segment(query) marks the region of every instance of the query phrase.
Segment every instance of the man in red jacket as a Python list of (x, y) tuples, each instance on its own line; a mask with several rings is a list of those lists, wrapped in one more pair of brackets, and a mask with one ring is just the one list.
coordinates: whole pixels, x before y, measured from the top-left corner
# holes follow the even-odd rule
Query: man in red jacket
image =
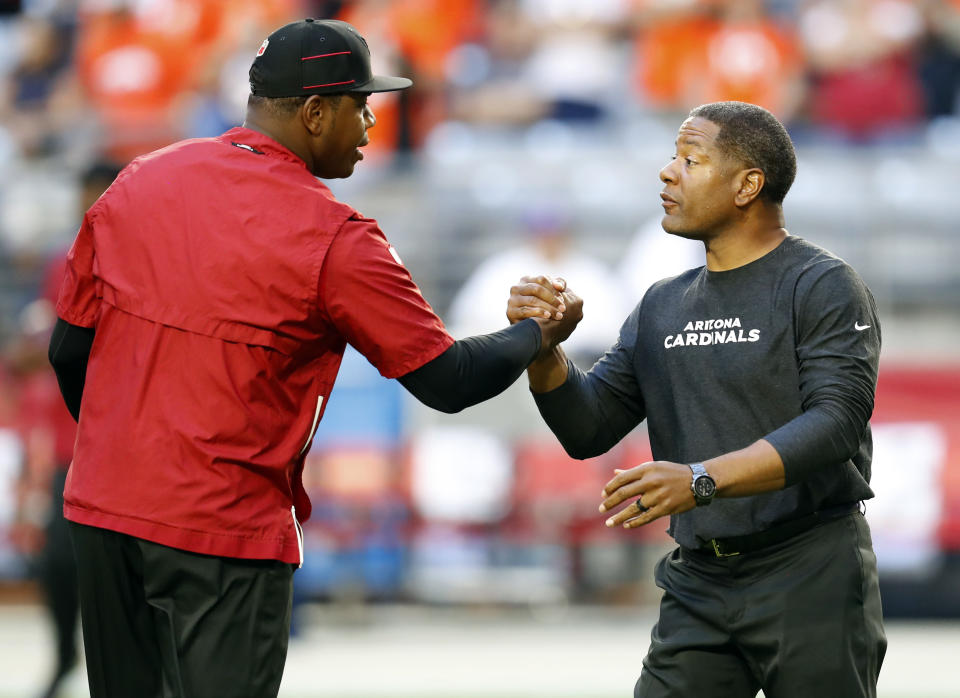
[(280, 28), (263, 42), (250, 70), (251, 93), (245, 124), (216, 138), (184, 141), (136, 159), (87, 213), (70, 253), (50, 353), (66, 402), (79, 423), (77, 445), (65, 488), (65, 517), (70, 520), (79, 565), (81, 612), (92, 696), (271, 696), (279, 689), (287, 645), (293, 568), (302, 562), (301, 523), (311, 512), (301, 481), (304, 458), (329, 397), (346, 343), (355, 346), (385, 376), (397, 379), (424, 404), (449, 413), (494, 396), (514, 381), (531, 361), (569, 335), (580, 316), (579, 300), (565, 305), (562, 285), (516, 287), (514, 293), (531, 292), (526, 320), (494, 334), (453, 341), (376, 224), (336, 198), (318, 178), (350, 177), (375, 122), (367, 95), (411, 86), (406, 78), (372, 76), (367, 42), (347, 23), (306, 19)]

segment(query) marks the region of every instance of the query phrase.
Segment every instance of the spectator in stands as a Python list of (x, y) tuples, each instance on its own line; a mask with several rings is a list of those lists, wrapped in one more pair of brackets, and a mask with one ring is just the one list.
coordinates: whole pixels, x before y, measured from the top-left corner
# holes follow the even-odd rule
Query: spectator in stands
[(21, 153), (29, 157), (50, 155), (63, 147), (60, 138), (68, 122), (75, 119), (78, 100), (69, 58), (72, 41), (72, 28), (69, 23), (42, 16), (20, 17), (18, 28), (23, 47), (19, 60), (0, 85), (0, 120), (11, 135)]
[(81, 4), (76, 64), (84, 91), (101, 122), (103, 150), (116, 160), (126, 162), (141, 154), (173, 142), (183, 135), (180, 108), (184, 93), (193, 87), (213, 48), (227, 14), (224, 3), (213, 0), (160, 0), (148, 3), (120, 0), (103, 3), (92, 0)]
[[(182, 114), (184, 132), (187, 137), (210, 137), (215, 136), (243, 121), (249, 89), (248, 80), (249, 56), (256, 51), (263, 37), (274, 27), (284, 23), (292, 16), (298, 16), (298, 3), (293, 0), (232, 0), (228, 3), (219, 3), (221, 15), (230, 17), (228, 22), (221, 16), (215, 24), (217, 30), (210, 42), (208, 60), (194, 66), (195, 79), (187, 96)], [(316, 11), (308, 12), (303, 16), (328, 16), (327, 8), (317, 7)]]
[(589, 289), (593, 297), (576, 334), (567, 340), (567, 352), (591, 365), (617, 336), (623, 315), (629, 308), (610, 283), (612, 269), (576, 244), (571, 213), (562, 203), (554, 201), (531, 205), (522, 215), (522, 243), (497, 253), (480, 263), (452, 300), (447, 318), (455, 333), (478, 334), (499, 326), (504, 320), (503, 288), (508, 288), (530, 269), (542, 269), (549, 274), (565, 278), (579, 289)]
[(476, 40), (482, 30), (484, 3), (480, 0), (358, 0), (345, 4), (336, 17), (355, 26), (374, 44), (386, 48), (375, 57), (375, 69), (385, 73), (400, 72), (411, 75), (418, 89), (410, 94), (377, 95), (371, 103), (377, 114), (379, 138), (369, 152), (375, 157), (388, 158), (394, 153), (403, 156), (419, 146), (432, 128), (448, 116), (448, 74), (451, 55), (462, 44)]
[(957, 115), (960, 110), (960, 0), (920, 0), (919, 6), (924, 16), (927, 32), (920, 51), (920, 77), (925, 97), (926, 116), (930, 118)]
[(800, 8), (798, 20), (811, 78), (811, 93), (808, 106), (811, 125), (829, 135), (850, 142), (875, 142), (879, 140), (900, 139), (911, 134), (921, 122), (923, 107), (923, 97), (918, 78), (914, 51), (923, 34), (922, 16), (916, 3), (909, 0), (809, 0)]
[(620, 78), (624, 73), (621, 45), (621, 34), (630, 13), (626, 0), (598, 0), (588, 3), (577, 0), (524, 0), (519, 4), (536, 32), (536, 41), (524, 67), (523, 76), (532, 93), (550, 104), (550, 118), (565, 121), (592, 122), (611, 116), (621, 103), (626, 84)]
[(742, 101), (764, 106), (787, 124), (793, 119), (803, 99), (803, 66), (799, 43), (792, 28), (773, 20), (768, 14), (763, 0), (719, 0), (720, 23), (711, 34), (706, 46), (706, 64), (699, 81), (701, 91), (693, 97), (693, 104), (720, 101)]
[(707, 60), (706, 46), (709, 38), (716, 30), (715, 0), (688, 0), (684, 2), (673, 0), (633, 0), (632, 23), (634, 30), (634, 63), (632, 71), (636, 94), (642, 105), (657, 111), (684, 111), (684, 105), (696, 99), (688, 93), (688, 87), (697, 77)]
[[(577, 335), (568, 339), (570, 355), (581, 365), (588, 368), (616, 338), (622, 318), (629, 309), (629, 298), (615, 291), (614, 272), (608, 265), (577, 244), (571, 210), (559, 201), (541, 201), (531, 205), (520, 216), (517, 244), (496, 253), (481, 262), (456, 293), (444, 317), (452, 332), (474, 334), (488, 331), (503, 322), (502, 288), (508, 288), (532, 268), (540, 269), (565, 279), (573, 286), (588, 288), (594, 296), (586, 308)], [(444, 416), (442, 426), (463, 425), (483, 432), (482, 439), (492, 435), (508, 447), (518, 440), (530, 436), (532, 430), (546, 434), (523, 381), (518, 381), (495, 401), (475, 406), (461, 415)], [(425, 414), (421, 422), (432, 419)]]
[(460, 121), (481, 125), (525, 126), (547, 117), (551, 106), (546, 100), (534, 92), (524, 78), (523, 71), (537, 38), (537, 31), (516, 0), (500, 0), (491, 2), (484, 18), (484, 31), (481, 41), (461, 46), (452, 56), (450, 76), (451, 117)]
[(635, 21), (638, 28), (635, 49), (635, 71), (643, 100), (654, 107), (669, 110), (686, 110), (693, 104), (731, 100), (748, 102), (764, 106), (786, 122), (791, 121), (801, 103), (803, 95), (803, 66), (797, 38), (788, 26), (770, 17), (762, 0), (698, 0), (679, 4), (662, 0), (636, 0)]

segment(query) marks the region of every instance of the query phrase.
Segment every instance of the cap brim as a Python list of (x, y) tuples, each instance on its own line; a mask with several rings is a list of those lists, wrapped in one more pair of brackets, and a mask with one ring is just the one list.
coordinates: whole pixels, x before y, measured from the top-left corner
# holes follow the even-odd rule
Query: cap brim
[(412, 80), (403, 77), (381, 76), (374, 76), (371, 80), (350, 90), (352, 92), (367, 92), (371, 93), (395, 91), (408, 88), (413, 85)]

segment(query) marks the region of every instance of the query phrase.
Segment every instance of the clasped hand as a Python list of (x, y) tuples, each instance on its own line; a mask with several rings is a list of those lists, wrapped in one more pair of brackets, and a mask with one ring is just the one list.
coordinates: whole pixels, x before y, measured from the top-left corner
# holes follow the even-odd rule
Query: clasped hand
[(574, 293), (567, 289), (565, 279), (540, 276), (523, 276), (520, 281), (510, 289), (510, 296), (507, 307), (507, 317), (511, 325), (524, 319), (533, 318), (540, 325), (542, 334), (542, 344), (541, 355), (548, 353), (570, 336), (583, 316), (582, 309), (583, 301)]

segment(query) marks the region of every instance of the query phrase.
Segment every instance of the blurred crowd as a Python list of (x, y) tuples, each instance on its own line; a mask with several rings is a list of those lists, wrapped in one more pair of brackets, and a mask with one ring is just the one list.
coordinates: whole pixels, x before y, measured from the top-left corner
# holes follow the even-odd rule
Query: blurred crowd
[(94, 156), (108, 156), (119, 162), (180, 138), (216, 134), (241, 120), (247, 92), (246, 72), (262, 37), (287, 20), (304, 16), (338, 17), (357, 25), (371, 44), (380, 68), (413, 76), (418, 88), (405, 97), (384, 97), (376, 103), (379, 123), (374, 149), (415, 152), (438, 123), (453, 120), (488, 126), (517, 126), (545, 119), (597, 122), (635, 112), (682, 112), (699, 103), (733, 98), (765, 105), (798, 132), (855, 143), (908, 137), (929, 120), (957, 114), (960, 61), (960, 2), (956, 0), (552, 0), (28, 0), (4, 3), (0, 26), (2, 68), (2, 159), (54, 157), (74, 167)]
[[(545, 120), (587, 124), (603, 129), (638, 116), (677, 115), (702, 102), (734, 99), (763, 104), (789, 125), (796, 140), (847, 144), (909, 142), (938, 120), (956, 118), (960, 101), (960, 0), (464, 0), (8, 0), (0, 4), (0, 177), (6, 185), (0, 201), (0, 248), (9, 256), (50, 253), (70, 240), (79, 174), (95, 160), (106, 159), (121, 165), (140, 154), (182, 138), (215, 135), (242, 121), (247, 91), (246, 71), (263, 37), (285, 21), (304, 16), (338, 17), (356, 25), (370, 42), (380, 71), (413, 76), (417, 88), (409, 93), (376, 96), (377, 124), (365, 167), (402, 162), (418, 153), (438, 126), (453, 122), (481, 129), (519, 129)], [(25, 283), (39, 278), (35, 258), (3, 271)]]
[[(59, 629), (57, 668), (50, 692), (75, 661), (75, 602), (70, 593), (69, 546), (57, 514), (75, 431), (45, 357), (65, 255), (84, 211), (131, 158), (183, 138), (214, 136), (242, 121), (248, 89), (247, 70), (263, 38), (285, 22), (308, 16), (341, 18), (357, 26), (373, 48), (374, 72), (411, 76), (416, 89), (373, 97), (377, 121), (362, 169), (402, 179), (445, 126), (505, 137), (556, 122), (612, 141), (630, 122), (660, 120), (672, 130), (689, 108), (708, 101), (739, 100), (765, 105), (786, 123), (797, 143), (851, 149), (930, 143), (931, 132), (960, 133), (960, 0), (137, 0), (1, 0), (0, 5), (0, 579), (37, 578)], [(610, 599), (643, 597), (643, 545), (655, 549), (666, 541), (661, 529), (636, 535), (630, 545), (598, 524), (596, 495), (612, 470), (650, 457), (642, 431), (614, 452), (586, 464), (570, 460), (542, 427), (522, 380), (506, 395), (457, 417), (428, 418), (394, 382), (383, 380), (357, 353), (347, 353), (330, 408), (317, 434), (305, 476), (316, 506), (306, 529), (307, 561), (296, 577), (298, 597), (394, 598), (400, 595), (436, 602), (556, 603), (573, 598)], [(577, 240), (575, 207), (555, 196), (531, 201), (512, 217), (511, 245), (468, 263), (457, 294), (429, 298), (457, 337), (500, 328), (507, 288), (519, 275), (536, 270), (574, 277), (589, 312), (568, 348), (578, 362), (588, 366), (615, 338), (620, 323), (652, 281), (702, 263), (700, 248), (662, 234), (658, 219), (632, 221), (635, 237), (610, 266)], [(931, 492), (935, 494), (941, 456), (930, 456)], [(919, 535), (929, 540), (937, 523), (933, 518)]]
[[(639, 118), (664, 118), (672, 124), (697, 103), (738, 99), (766, 106), (786, 123), (797, 142), (847, 147), (918, 142), (935, 124), (960, 119), (960, 0), (212, 0), (23, 0), (0, 3), (0, 458), (0, 577), (26, 574), (23, 561), (41, 557), (61, 475), (70, 457), (73, 428), (44, 359), (64, 253), (84, 211), (120, 167), (138, 155), (183, 138), (216, 135), (242, 121), (248, 88), (246, 72), (263, 38), (283, 23), (306, 16), (343, 18), (356, 26), (372, 46), (375, 72), (412, 76), (416, 89), (373, 98), (377, 122), (363, 167), (401, 173), (415, 160), (438, 127), (450, 124), (504, 133), (555, 120), (603, 131)], [(422, 594), (498, 595), (519, 600), (563, 596), (572, 578), (580, 590), (590, 588), (592, 574), (632, 579), (622, 559), (604, 558), (604, 531), (570, 511), (592, 512), (603, 472), (645, 456), (643, 438), (598, 464), (571, 463), (552, 442), (525, 438), (537, 416), (490, 406), (486, 431), (458, 421), (405, 438), (411, 416), (397, 386), (371, 374), (361, 360), (348, 355), (334, 401), (315, 443), (313, 547), (322, 554), (298, 576), (305, 591), (359, 588), (384, 595), (395, 594), (414, 559)], [(517, 247), (479, 267), (451, 303), (447, 320), (456, 336), (498, 329), (500, 316), (486, 318), (477, 309), (500, 308), (513, 276), (535, 268), (567, 270), (582, 282), (576, 289), (598, 310), (575, 338), (585, 362), (600, 354), (642, 291), (653, 280), (697, 264), (695, 248), (671, 249), (655, 221), (641, 226), (633, 247), (621, 257), (633, 284), (627, 299), (609, 293), (608, 270), (573, 243), (568, 211), (554, 202), (525, 210)], [(521, 568), (510, 544), (491, 549), (491, 526), (543, 563), (524, 568), (540, 577), (482, 576), (494, 556), (511, 575)], [(444, 575), (452, 558), (472, 573), (454, 580)], [(583, 562), (584, 541), (599, 543), (591, 549), (607, 563)], [(535, 489), (541, 496), (531, 506), (516, 506), (517, 500)], [(457, 525), (415, 528), (425, 520)]]

